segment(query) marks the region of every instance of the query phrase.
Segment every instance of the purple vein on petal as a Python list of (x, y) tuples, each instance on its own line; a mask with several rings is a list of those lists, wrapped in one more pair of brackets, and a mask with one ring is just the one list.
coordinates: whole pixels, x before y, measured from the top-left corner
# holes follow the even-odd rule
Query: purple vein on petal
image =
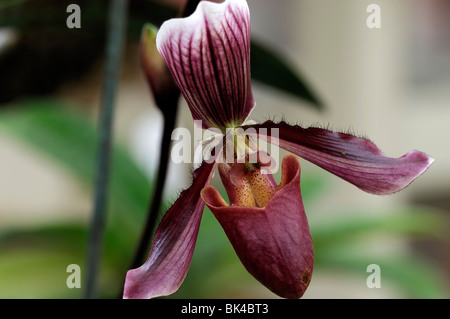
[(284, 122), (278, 123), (268, 121), (262, 124), (246, 126), (242, 128), (253, 128), (257, 131), (262, 128), (279, 130), (279, 139), (268, 136), (259, 135), (259, 137), (273, 143), (278, 143), (280, 147), (285, 149), (317, 165), (351, 183), (367, 192), (375, 194), (391, 194), (399, 191), (407, 186), (419, 176), (425, 172), (434, 160), (424, 153), (417, 151), (410, 152), (399, 158), (387, 157), (369, 140), (351, 135), (314, 127), (306, 128), (290, 125)]
[(237, 125), (243, 122), (251, 111), (254, 105), (254, 101), (251, 89), (250, 64), (250, 16), (246, 0), (226, 0), (221, 3), (206, 1), (201, 1), (193, 15), (187, 18), (169, 20), (162, 25), (157, 36), (157, 47), (167, 64), (187, 102), (194, 120), (201, 120), (203, 128), (215, 127), (224, 128), (231, 125)]
[(142, 299), (170, 295), (178, 290), (187, 274), (193, 253), (204, 207), (204, 203), (200, 196), (200, 191), (209, 184), (215, 164), (203, 163), (194, 173), (192, 186), (181, 193), (178, 199), (164, 216), (156, 231), (154, 241), (148, 259), (141, 267), (128, 271), (126, 278), (124, 290), (124, 298)]

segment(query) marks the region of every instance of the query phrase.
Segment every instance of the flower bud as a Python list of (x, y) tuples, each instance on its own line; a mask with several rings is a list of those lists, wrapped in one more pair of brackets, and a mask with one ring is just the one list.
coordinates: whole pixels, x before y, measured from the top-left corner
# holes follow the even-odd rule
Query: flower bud
[(168, 112), (173, 112), (172, 107), (176, 107), (180, 94), (178, 87), (174, 81), (172, 76), (167, 66), (156, 47), (156, 40), (157, 28), (150, 24), (145, 24), (142, 30), (141, 39), (141, 46), (140, 50), (141, 56), (141, 61), (143, 69), (156, 103), (163, 113), (164, 115)]

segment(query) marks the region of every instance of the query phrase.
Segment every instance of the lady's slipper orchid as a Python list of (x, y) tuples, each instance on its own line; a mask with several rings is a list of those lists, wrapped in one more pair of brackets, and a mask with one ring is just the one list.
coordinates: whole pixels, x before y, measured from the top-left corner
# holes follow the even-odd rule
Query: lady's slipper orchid
[[(188, 272), (205, 204), (209, 207), (221, 225), (246, 269), (264, 285), (279, 296), (287, 298), (300, 298), (310, 283), (313, 268), (314, 256), (313, 244), (302, 202), (300, 187), (300, 165), (296, 156), (288, 155), (283, 159), (281, 183), (277, 185), (271, 174), (265, 174), (263, 161), (252, 162), (247, 159), (251, 153), (261, 154), (259, 150), (252, 148), (245, 137), (245, 152), (237, 151), (233, 163), (219, 163), (218, 169), (229, 198), (229, 205), (213, 186), (208, 186), (220, 155), (236, 148), (236, 139), (225, 135), (226, 145), (194, 171), (192, 186), (181, 193), (177, 200), (165, 215), (157, 229), (149, 256), (144, 265), (127, 273), (123, 298), (150, 298), (169, 295), (178, 290)], [(413, 151), (397, 159), (387, 157), (372, 143), (366, 139), (318, 128), (307, 128), (269, 121), (261, 124), (249, 124), (246, 120), (255, 104), (250, 86), (250, 16), (246, 0), (226, 0), (222, 2), (201, 1), (194, 14), (187, 18), (169, 20), (162, 25), (157, 37), (157, 47), (187, 102), (194, 120), (200, 120), (203, 129), (215, 128), (228, 135), (228, 128), (253, 128), (255, 137), (273, 143), (277, 143), (283, 148), (327, 170), (367, 192), (375, 194), (392, 194), (407, 186), (430, 166), (433, 160), (424, 153)], [(261, 128), (278, 129), (278, 137), (266, 135)]]

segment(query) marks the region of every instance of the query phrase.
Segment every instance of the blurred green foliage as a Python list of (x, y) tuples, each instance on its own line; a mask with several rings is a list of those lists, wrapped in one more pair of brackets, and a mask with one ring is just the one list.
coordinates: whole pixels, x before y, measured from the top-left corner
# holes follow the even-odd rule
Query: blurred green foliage
[[(446, 291), (439, 270), (418, 256), (408, 254), (384, 255), (370, 249), (356, 249), (370, 236), (377, 238), (397, 237), (402, 238), (410, 235), (439, 236), (442, 223), (438, 216), (426, 210), (404, 208), (395, 211), (379, 214), (369, 213), (363, 210), (344, 216), (330, 212), (326, 222), (309, 218), (316, 251), (316, 270), (327, 269), (360, 277), (364, 284), (367, 277), (366, 268), (369, 264), (377, 263), (381, 266), (383, 279), (397, 286), (407, 298), (446, 298)], [(70, 264), (79, 264), (83, 270), (87, 239), (87, 223), (53, 224), (11, 229), (0, 226), (0, 298), (81, 298), (81, 289), (68, 289), (66, 285), (67, 276), (66, 267)], [(32, 100), (16, 104), (0, 112), (0, 133), (27, 145), (46, 156), (57, 165), (64, 166), (85, 189), (91, 190), (94, 174), (96, 132), (94, 123), (84, 114), (53, 100)], [(111, 191), (101, 270), (101, 298), (116, 298), (121, 290), (128, 265), (131, 261), (143, 223), (151, 192), (151, 184), (145, 177), (128, 153), (125, 146), (116, 144), (114, 148), (111, 181)], [(206, 208), (188, 277), (174, 298), (252, 298), (254, 289), (265, 289), (244, 270), (218, 223)], [(305, 206), (324, 194), (326, 182), (319, 176), (302, 172), (302, 187)]]

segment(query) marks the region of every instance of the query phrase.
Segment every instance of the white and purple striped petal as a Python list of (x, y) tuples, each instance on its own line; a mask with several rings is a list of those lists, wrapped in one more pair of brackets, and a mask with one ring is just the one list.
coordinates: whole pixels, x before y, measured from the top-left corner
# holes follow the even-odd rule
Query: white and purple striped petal
[(254, 107), (254, 100), (251, 88), (250, 63), (250, 17), (248, 5), (245, 0), (226, 0), (221, 3), (206, 1), (201, 1), (196, 10), (192, 15), (186, 18), (171, 19), (162, 25), (156, 39), (157, 47), (166, 62), (188, 105), (194, 120), (202, 120), (202, 128), (217, 127), (221, 129), (241, 125)]
[(265, 123), (243, 127), (244, 129), (251, 128), (258, 130), (262, 128), (261, 132), (269, 132), (274, 129), (278, 129), (278, 137), (259, 135), (259, 137), (273, 143), (278, 143), (280, 147), (301, 157), (317, 165), (351, 183), (367, 192), (380, 195), (392, 194), (401, 190), (407, 186), (427, 170), (434, 161), (430, 156), (418, 151), (412, 151), (399, 158), (386, 157), (371, 141), (348, 134), (330, 131), (325, 129), (312, 127), (308, 128), (303, 128), (299, 126), (292, 126), (284, 122), (278, 123), (269, 120)]

